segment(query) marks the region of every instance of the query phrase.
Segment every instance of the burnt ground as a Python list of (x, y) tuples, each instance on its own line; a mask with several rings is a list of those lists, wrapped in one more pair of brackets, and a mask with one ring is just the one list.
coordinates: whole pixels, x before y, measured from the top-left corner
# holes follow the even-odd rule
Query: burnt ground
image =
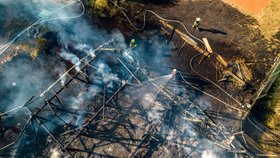
[[(264, 73), (268, 71), (275, 60), (277, 50), (271, 50), (269, 45), (271, 42), (264, 39), (259, 29), (255, 29), (255, 26), (258, 25), (256, 20), (243, 14), (230, 6), (217, 0), (213, 0), (211, 1), (179, 1), (178, 3), (161, 6), (162, 5), (154, 5), (134, 4), (131, 9), (126, 9), (129, 17), (134, 17), (132, 20), (136, 26), (142, 26), (142, 24), (144, 9), (151, 9), (163, 17), (169, 19), (173, 19), (181, 21), (185, 24), (190, 33), (199, 38), (205, 37), (208, 39), (213, 50), (221, 55), (229, 62), (230, 62), (237, 58), (244, 59), (250, 69), (253, 73), (254, 77), (250, 83), (254, 89), (258, 89), (260, 84), (264, 79), (267, 74)], [(206, 61), (201, 64), (203, 65), (194, 65), (198, 71), (201, 74), (222, 86), (239, 100), (248, 103), (252, 103), (253, 99), (252, 97), (248, 98), (244, 97), (243, 89), (238, 88), (231, 84), (232, 83), (222, 84), (217, 82), (215, 67), (213, 65), (214, 61)], [(198, 53), (187, 45), (183, 49), (180, 55), (177, 53), (179, 49), (175, 49), (170, 56), (166, 56), (166, 63), (167, 67), (174, 67), (191, 75), (195, 75), (190, 68), (189, 64), (192, 57)], [(117, 21), (123, 22), (113, 25), (120, 29), (128, 37), (134, 34), (128, 30), (128, 26), (132, 32), (133, 28), (123, 23), (127, 21), (126, 19), (119, 20), (117, 17)], [(196, 31), (191, 28), (193, 22), (196, 17), (202, 18), (201, 27), (207, 31)], [(148, 13), (148, 28), (152, 26), (159, 26), (159, 24), (154, 16)], [(180, 48), (181, 41), (178, 36), (172, 39), (176, 48)], [(138, 33), (140, 37), (144, 37), (146, 41), (151, 38), (140, 34), (145, 34), (145, 31)], [(136, 7), (138, 12), (132, 12)], [(275, 40), (273, 44), (280, 45)], [(179, 25), (179, 29), (183, 31), (183, 30)]]
[[(258, 27), (257, 21), (253, 18), (242, 13), (229, 5), (217, 0), (211, 0), (187, 1), (181, 0), (181, 1), (166, 5), (146, 3), (141, 4), (137, 3), (132, 3), (124, 5), (120, 4), (131, 19), (136, 26), (141, 27), (143, 23), (143, 15), (145, 10), (149, 9), (154, 11), (164, 18), (179, 20), (185, 24), (189, 32), (200, 39), (204, 37), (208, 39), (213, 50), (223, 56), (228, 63), (236, 59), (243, 59), (254, 75), (249, 87), (239, 87), (231, 82), (218, 82), (223, 76), (218, 66), (218, 72), (215, 65), (220, 65), (215, 61), (206, 60), (200, 65), (197, 64), (201, 57), (195, 58), (193, 66), (200, 74), (215, 82), (243, 104), (246, 103), (253, 104), (257, 93), (262, 83), (265, 79), (271, 67), (276, 60), (277, 53), (279, 49), (280, 42), (276, 35), (270, 40), (265, 39)], [(186, 44), (179, 55), (178, 50), (182, 42), (180, 38), (175, 34), (172, 40), (172, 44), (173, 51), (164, 55), (160, 67), (164, 67), (175, 68), (191, 76), (198, 76), (191, 70), (190, 63), (191, 60), (198, 52)], [(128, 38), (127, 43), (133, 37), (137, 37), (140, 41), (151, 40), (153, 35), (149, 30), (160, 30), (161, 26), (155, 16), (148, 13), (147, 17), (146, 28), (142, 31), (135, 31), (129, 24), (126, 18), (120, 13), (112, 20), (113, 22), (110, 27), (116, 27), (121, 30), (123, 34)], [(238, 128), (240, 124), (236, 118), (240, 119), (245, 117), (248, 113), (240, 113), (225, 106), (213, 99), (209, 98), (212, 106), (209, 113), (222, 115), (222, 118), (211, 116), (216, 121), (233, 128), (236, 124)], [(199, 85), (201, 89), (232, 105), (241, 108), (239, 105), (214, 86), (206, 83), (206, 84), (193, 83)], [(202, 18), (201, 25), (204, 31), (198, 31), (191, 28), (193, 22), (196, 17)], [(173, 25), (183, 31), (182, 26)], [(151, 63), (149, 66), (153, 67), (155, 63)], [(203, 83), (203, 78), (198, 77)], [(159, 34), (163, 32), (158, 31)]]
[[(194, 60), (194, 68), (203, 75), (219, 85), (235, 98), (242, 103), (253, 103), (255, 95), (261, 84), (274, 61), (276, 50), (269, 49), (269, 42), (262, 37), (259, 30), (255, 28), (257, 22), (252, 18), (241, 13), (237, 10), (228, 5), (217, 0), (207, 1), (186, 1), (182, 0), (177, 3), (165, 5), (156, 4), (138, 3), (131, 2), (124, 5), (120, 4), (131, 19), (138, 26), (142, 26), (143, 20), (143, 13), (146, 9), (150, 9), (162, 16), (169, 19), (176, 19), (183, 22), (192, 34), (200, 38), (207, 37), (213, 49), (224, 57), (227, 61), (231, 61), (235, 58), (240, 58), (244, 59), (248, 67), (253, 71), (254, 77), (250, 83), (254, 89), (249, 89), (241, 88), (230, 82), (220, 83), (217, 80), (223, 77), (218, 67), (218, 74), (215, 67), (216, 61), (205, 60), (201, 65), (197, 64), (199, 58)], [(164, 73), (171, 68), (175, 68), (181, 71), (185, 76), (194, 78), (189, 81), (203, 90), (228, 103), (241, 109), (240, 105), (235, 102), (217, 88), (200, 77), (191, 70), (190, 61), (198, 53), (193, 49), (186, 45), (180, 54), (178, 54), (178, 48), (181, 43), (180, 38), (175, 35), (170, 45), (173, 50), (166, 49), (165, 53), (160, 55), (159, 60), (150, 60), (154, 62), (149, 62), (149, 58), (145, 58), (147, 65), (144, 66), (152, 72), (154, 67), (157, 71), (161, 68)], [(101, 28), (106, 28), (110, 31), (113, 28), (118, 28), (125, 36), (128, 44), (132, 37), (137, 39), (139, 43), (139, 52), (145, 52), (144, 45), (149, 41), (151, 47), (147, 47), (155, 51), (168, 46), (165, 35), (160, 31), (161, 27), (155, 17), (149, 14), (147, 15), (147, 27), (141, 31), (135, 31), (129, 25), (123, 15), (119, 12), (117, 16), (110, 18), (98, 18), (97, 22)], [(198, 93), (197, 97), (192, 100), (200, 105), (203, 110), (213, 119), (216, 124), (223, 124), (229, 131), (234, 132), (238, 131), (239, 123), (239, 119), (244, 117), (246, 113), (241, 113), (212, 99), (205, 95)], [(113, 150), (102, 144), (99, 146), (103, 153), (110, 152), (116, 157), (124, 157), (134, 150), (136, 143), (132, 147), (129, 139), (122, 139), (112, 136), (111, 132), (117, 131), (117, 135), (121, 135), (127, 132), (116, 130), (122, 122), (118, 121), (114, 123), (109, 123), (109, 127), (100, 126), (106, 135), (99, 134), (98, 131), (88, 131), (89, 136), (102, 142), (108, 144), (104, 140), (111, 142), (116, 142), (116, 146), (113, 146)], [(126, 118), (133, 120), (132, 124), (138, 124), (143, 131), (133, 131), (137, 139), (133, 141), (142, 142), (138, 139), (145, 137), (144, 127), (148, 128), (148, 124), (139, 123), (134, 115), (128, 115), (132, 118), (126, 117), (127, 110), (121, 112)], [(201, 26), (205, 31), (194, 31), (191, 27), (194, 19), (199, 16), (202, 19)], [(112, 110), (107, 112), (109, 120), (125, 120), (125, 124), (130, 122), (122, 118), (111, 114), (120, 112)], [(124, 148), (130, 148), (128, 153), (123, 153), (122, 150), (114, 150), (120, 148), (118, 144), (121, 140), (128, 141), (123, 143)], [(150, 157), (157, 157), (161, 154), (152, 154), (157, 147), (149, 149), (148, 153), (139, 155)], [(173, 146), (171, 152), (174, 157), (184, 157), (184, 155), (180, 155), (178, 148)], [(155, 35), (162, 40), (162, 43), (153, 43)], [(143, 55), (152, 58), (157, 58), (157, 55), (143, 53)], [(157, 146), (156, 138), (151, 137), (152, 142), (151, 146)], [(88, 146), (95, 148), (87, 138), (81, 138), (88, 142)], [(164, 153), (165, 148), (161, 148), (156, 152)], [(78, 145), (74, 142), (73, 146), (82, 146), (83, 143)], [(179, 76), (177, 81), (183, 83)], [(101, 157), (107, 155), (96, 155)], [(96, 17), (93, 22), (96, 24)], [(180, 26), (179, 30), (184, 30)], [(125, 101), (129, 101), (128, 97)], [(112, 129), (106, 129), (112, 127)]]
[[(265, 78), (268, 71), (275, 60), (277, 50), (270, 48), (270, 45), (279, 45), (279, 42), (273, 40), (271, 41), (265, 40), (259, 29), (255, 28), (258, 24), (256, 20), (249, 16), (243, 14), (239, 11), (229, 5), (217, 0), (212, 0), (210, 1), (180, 1), (176, 3), (167, 5), (144, 4), (134, 3), (124, 6), (126, 14), (130, 17), (135, 17), (131, 19), (137, 27), (141, 27), (143, 23), (143, 15), (145, 10), (149, 9), (154, 11), (163, 17), (169, 19), (173, 19), (181, 21), (185, 24), (190, 33), (199, 38), (206, 37), (211, 45), (213, 50), (221, 55), (229, 62), (239, 58), (243, 59), (253, 74), (253, 79), (250, 83), (252, 89), (240, 88), (229, 82), (224, 83), (220, 83), (216, 80), (224, 77), (219, 73), (218, 78), (215, 66), (216, 61), (205, 60), (201, 65), (196, 64), (200, 59), (200, 57), (194, 60), (194, 66), (196, 70), (204, 76), (210, 79), (222, 87), (234, 97), (243, 103), (253, 103), (255, 94), (259, 88), (261, 83)], [(178, 50), (182, 41), (175, 35), (172, 41), (174, 42), (175, 47), (171, 54), (165, 56), (163, 67), (171, 67), (185, 72), (190, 75), (195, 75), (190, 68), (190, 60), (198, 53), (187, 44), (179, 55)], [(125, 18), (120, 12), (120, 15), (114, 19), (114, 23), (111, 27), (118, 27), (129, 39), (136, 35), (140, 36), (141, 40), (148, 40), (152, 38), (148, 36), (147, 31), (139, 31), (135, 33), (133, 28), (129, 24)], [(147, 19), (147, 29), (155, 27), (161, 27), (155, 17), (148, 13)], [(218, 97), (229, 101), (225, 95), (211, 86), (209, 87), (205, 87), (205, 90)], [(202, 19), (201, 26), (205, 31), (197, 31), (191, 28), (193, 22), (196, 17), (200, 17)], [(183, 31), (183, 29), (179, 26), (178, 28)]]

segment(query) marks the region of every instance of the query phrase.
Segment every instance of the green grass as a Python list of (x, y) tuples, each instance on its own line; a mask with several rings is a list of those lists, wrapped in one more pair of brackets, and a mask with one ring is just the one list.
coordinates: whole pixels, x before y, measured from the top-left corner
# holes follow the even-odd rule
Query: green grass
[(272, 86), (268, 93), (268, 95), (260, 99), (256, 104), (252, 110), (252, 111), (254, 115), (259, 121), (263, 123), (268, 127), (272, 129), (279, 130), (280, 128), (280, 77), (278, 76)]

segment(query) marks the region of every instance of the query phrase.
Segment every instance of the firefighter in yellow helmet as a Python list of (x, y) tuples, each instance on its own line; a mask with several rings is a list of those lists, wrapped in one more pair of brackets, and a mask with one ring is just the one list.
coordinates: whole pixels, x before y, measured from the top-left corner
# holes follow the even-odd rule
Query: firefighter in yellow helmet
[(136, 48), (138, 44), (137, 44), (135, 39), (132, 39), (130, 43), (130, 48), (132, 49)]

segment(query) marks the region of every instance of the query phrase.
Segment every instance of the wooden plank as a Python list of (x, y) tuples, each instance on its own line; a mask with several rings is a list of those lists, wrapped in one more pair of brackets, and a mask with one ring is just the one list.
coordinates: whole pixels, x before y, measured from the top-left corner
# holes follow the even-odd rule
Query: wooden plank
[[(198, 44), (197, 43), (184, 33), (177, 29), (175, 29), (175, 31), (184, 41), (190, 45), (199, 52), (203, 54), (204, 56), (209, 57), (211, 57), (208, 55), (212, 54), (215, 55), (216, 60), (224, 67), (227, 69), (224, 73), (233, 77), (239, 84), (244, 85), (245, 85), (245, 82), (236, 75), (232, 73), (232, 72), (228, 70), (228, 64), (223, 58), (223, 57), (218, 54), (213, 52), (211, 48), (207, 39), (206, 39), (209, 46), (209, 48), (208, 49), (206, 45), (207, 50), (205, 50), (196, 45)], [(170, 29), (174, 29), (174, 27), (166, 22), (162, 20), (159, 21), (166, 27)], [(205, 41), (204, 42), (205, 44)]]
[[(177, 29), (175, 29), (175, 32), (179, 34), (182, 38), (184, 40), (188, 43), (193, 46), (197, 45), (197, 43), (184, 33)], [(173, 26), (162, 20), (159, 21), (163, 24), (163, 25), (169, 29), (173, 30), (175, 28)]]
[(228, 63), (223, 59), (221, 55), (217, 54), (216, 58), (219, 62), (221, 64), (225, 67), (227, 68), (228, 67)]
[[(195, 49), (201, 53), (202, 53), (206, 56), (208, 56), (210, 53), (208, 51), (201, 48), (197, 46), (197, 43), (184, 33), (177, 29), (175, 29), (175, 31), (184, 41), (190, 45)], [(166, 27), (170, 29), (173, 29), (173, 26), (162, 20), (159, 21)]]
[(106, 51), (115, 51), (115, 48), (102, 48), (104, 47), (100, 48), (99, 50)]
[(207, 39), (208, 38), (202, 38), (203, 41), (205, 45), (208, 52), (211, 53), (213, 52), (211, 47)]
[(226, 70), (225, 73), (231, 76), (236, 80), (242, 85), (245, 85), (246, 83), (236, 75), (231, 72), (228, 70)]
[(240, 65), (240, 69), (243, 76), (244, 76), (246, 81), (249, 81), (253, 79), (253, 74), (252, 73), (243, 61), (239, 61), (238, 64)]

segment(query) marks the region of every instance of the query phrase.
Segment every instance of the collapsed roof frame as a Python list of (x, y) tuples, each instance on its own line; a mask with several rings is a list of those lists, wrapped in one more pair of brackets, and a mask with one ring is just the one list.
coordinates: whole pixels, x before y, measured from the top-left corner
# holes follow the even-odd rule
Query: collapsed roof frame
[[(82, 137), (86, 135), (90, 135), (90, 126), (96, 125), (97, 127), (100, 119), (104, 120), (104, 112), (110, 108), (119, 110), (123, 108), (118, 103), (119, 93), (128, 83), (129, 79), (134, 79), (138, 84), (142, 84), (145, 81), (147, 81), (157, 88), (161, 95), (167, 99), (175, 106), (180, 106), (180, 103), (187, 102), (191, 104), (193, 108), (200, 112), (203, 118), (192, 115), (192, 113), (186, 110), (185, 112), (188, 117), (187, 121), (193, 122), (193, 123), (206, 129), (204, 132), (216, 137), (211, 139), (216, 144), (223, 148), (232, 152), (243, 153), (247, 153), (244, 149), (236, 140), (232, 140), (232, 134), (229, 134), (224, 127), (218, 126), (204, 113), (202, 109), (191, 101), (181, 97), (177, 96), (172, 92), (166, 88), (153, 82), (153, 81), (141, 68), (137, 68), (134, 70), (130, 70), (129, 68), (121, 58), (117, 57), (117, 61), (119, 61), (129, 73), (129, 75), (125, 81), (121, 82), (118, 88), (113, 92), (112, 92), (110, 97), (106, 95), (106, 89), (104, 87), (99, 96), (102, 103), (93, 107), (87, 107), (95, 110), (88, 109), (88, 111), (92, 111), (92, 113), (86, 111), (86, 115), (84, 119), (86, 121), (83, 125), (76, 127), (66, 121), (57, 114), (60, 113), (69, 113), (75, 115), (75, 111), (68, 111), (62, 108), (63, 104), (62, 98), (60, 96), (63, 91), (67, 91), (68, 87), (72, 82), (86, 84), (90, 84), (92, 79), (89, 74), (89, 69), (95, 71), (96, 67), (92, 63), (101, 52), (113, 50), (112, 49), (104, 48), (113, 42), (109, 41), (96, 49), (97, 54), (89, 54), (80, 60), (81, 65), (79, 71), (73, 73), (77, 65), (76, 64), (68, 70), (55, 82), (42, 93), (39, 98), (43, 104), (39, 109), (37, 105), (33, 110), (29, 108), (33, 98), (37, 103), (38, 97), (36, 100), (33, 96), (27, 103), (27, 104), (20, 108), (27, 110), (30, 116), (15, 141), (1, 148), (0, 151), (7, 151), (11, 154), (16, 154), (15, 150), (21, 148), (20, 141), (25, 134), (25, 132), (29, 130), (29, 125), (31, 125), (35, 134), (34, 140), (37, 140), (39, 128), (46, 132), (48, 136), (52, 138), (57, 146), (59, 146), (61, 150), (72, 157), (79, 152), (75, 149), (73, 147), (78, 140), (83, 148), (80, 151), (87, 151), (89, 155), (91, 153), (86, 146)], [(160, 142), (160, 124), (151, 124), (147, 129), (141, 140), (136, 141), (139, 143), (135, 149), (131, 149), (130, 157), (136, 156), (138, 152), (153, 142)], [(49, 117), (51, 114), (63, 123), (63, 129), (66, 130), (58, 134), (55, 130), (53, 131), (49, 130), (44, 124), (51, 120), (43, 117), (45, 116)], [(129, 129), (125, 130), (132, 139), (133, 135)], [(60, 81), (66, 77), (66, 83), (61, 86)], [(108, 131), (114, 132), (108, 128), (104, 128), (105, 132)], [(233, 142), (240, 147), (238, 149), (232, 144)], [(132, 123), (128, 121), (129, 126), (133, 127)], [(44, 110), (49, 112), (44, 115)], [(36, 127), (35, 122), (37, 122), (37, 130)], [(122, 124), (122, 122), (118, 122), (117, 124)]]

